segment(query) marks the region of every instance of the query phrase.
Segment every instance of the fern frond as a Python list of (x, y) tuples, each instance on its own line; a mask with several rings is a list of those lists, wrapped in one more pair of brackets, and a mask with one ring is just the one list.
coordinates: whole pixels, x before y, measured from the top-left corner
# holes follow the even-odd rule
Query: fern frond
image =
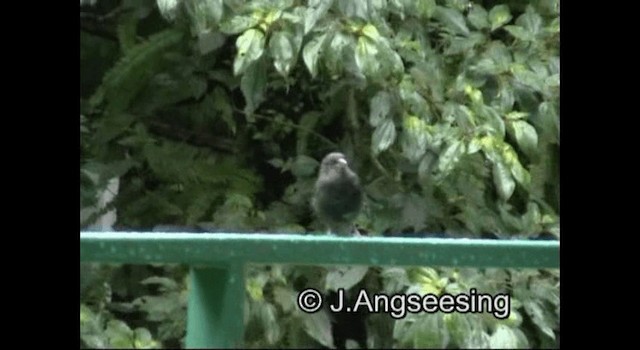
[(128, 51), (105, 75), (102, 83), (92, 97), (90, 103), (94, 107), (103, 103), (107, 104), (106, 109), (111, 112), (120, 112), (128, 108), (132, 101), (140, 91), (147, 83), (149, 79), (156, 71), (160, 62), (162, 61), (162, 54), (169, 49), (181, 42), (183, 33), (172, 29), (168, 29), (152, 36), (146, 41), (135, 46)]

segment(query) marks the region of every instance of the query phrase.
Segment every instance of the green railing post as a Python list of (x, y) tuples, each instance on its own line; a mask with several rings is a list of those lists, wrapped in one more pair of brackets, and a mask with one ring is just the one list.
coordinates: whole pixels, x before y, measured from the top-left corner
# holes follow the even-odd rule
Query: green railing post
[(192, 267), (190, 277), (190, 292), (188, 302), (187, 332), (186, 343), (186, 348), (239, 348), (243, 347), (244, 325), (244, 266), (240, 263), (233, 263), (229, 265), (218, 267)]

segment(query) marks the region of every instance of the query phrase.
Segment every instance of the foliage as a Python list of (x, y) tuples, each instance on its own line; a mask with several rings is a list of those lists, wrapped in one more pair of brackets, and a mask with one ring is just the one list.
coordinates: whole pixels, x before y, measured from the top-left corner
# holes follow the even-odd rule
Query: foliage
[[(151, 230), (158, 225), (192, 226), (220, 230), (286, 232), (323, 231), (308, 206), (318, 160), (329, 151), (340, 150), (348, 155), (361, 178), (367, 197), (366, 207), (356, 223), (371, 234), (406, 232), (443, 232), (454, 236), (479, 237), (489, 234), (527, 239), (545, 233), (559, 238), (559, 0), (509, 1), (428, 0), (422, 1), (268, 0), (100, 0), (81, 3), (81, 208), (94, 207), (111, 178), (121, 179), (115, 201), (80, 222), (85, 227), (111, 208), (117, 208), (117, 228)], [(512, 317), (502, 321), (485, 315), (418, 314), (397, 321), (379, 314), (367, 317), (370, 347), (553, 347), (559, 332), (558, 271), (534, 271), (410, 268), (372, 268), (341, 282), (330, 276), (334, 270), (317, 267), (270, 266), (252, 268), (248, 276), (248, 309), (247, 345), (254, 347), (293, 347), (330, 345), (329, 321), (301, 313), (291, 302), (301, 285), (316, 285), (326, 292), (328, 280), (374, 291), (436, 293), (477, 288), (486, 292), (508, 292), (513, 296)], [(92, 266), (83, 269), (81, 288), (81, 339), (87, 347), (178, 347), (184, 334), (185, 267)]]

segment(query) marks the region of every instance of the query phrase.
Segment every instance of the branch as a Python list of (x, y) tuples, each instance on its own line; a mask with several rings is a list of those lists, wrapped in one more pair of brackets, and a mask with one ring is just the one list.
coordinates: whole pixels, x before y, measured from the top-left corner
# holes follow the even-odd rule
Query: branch
[[(304, 131), (308, 132), (310, 134), (315, 136), (329, 145), (334, 148), (338, 148), (338, 145), (332, 141), (321, 134), (313, 130), (299, 125), (289, 120), (284, 122), (278, 121), (271, 117), (262, 115), (261, 114), (253, 113), (252, 116), (257, 117), (255, 118), (266, 120), (282, 125), (287, 126)], [(239, 109), (234, 107), (234, 111), (242, 114), (246, 116), (247, 113)]]

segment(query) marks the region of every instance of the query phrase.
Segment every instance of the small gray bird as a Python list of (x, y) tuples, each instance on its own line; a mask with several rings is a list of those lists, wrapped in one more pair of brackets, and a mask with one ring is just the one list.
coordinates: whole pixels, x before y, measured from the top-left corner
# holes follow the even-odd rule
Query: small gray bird
[(358, 215), (362, 207), (363, 197), (358, 176), (349, 167), (346, 158), (342, 153), (334, 152), (325, 156), (321, 163), (318, 178), (315, 184), (315, 192), (312, 201), (312, 205), (318, 217), (327, 227), (331, 233), (339, 235), (348, 235), (352, 233), (353, 229), (353, 223)]

